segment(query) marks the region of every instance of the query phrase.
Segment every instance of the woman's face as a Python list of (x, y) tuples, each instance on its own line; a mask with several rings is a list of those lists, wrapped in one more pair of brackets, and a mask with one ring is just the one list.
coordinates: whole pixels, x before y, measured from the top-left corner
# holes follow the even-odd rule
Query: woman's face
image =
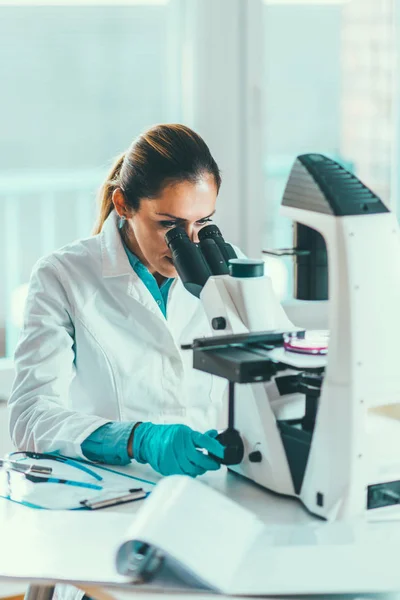
[(131, 250), (136, 254), (144, 265), (154, 274), (159, 274), (164, 277), (177, 277), (177, 273), (172, 262), (170, 251), (164, 239), (165, 233), (177, 225), (185, 229), (190, 239), (194, 242), (198, 242), (198, 231), (210, 222), (215, 209), (217, 190), (215, 180), (212, 174), (205, 173), (195, 184), (187, 181), (167, 185), (157, 198), (141, 200), (139, 210), (127, 212), (123, 195), (120, 190), (115, 190), (113, 198), (115, 207), (120, 216), (127, 217), (124, 233), (126, 242)]

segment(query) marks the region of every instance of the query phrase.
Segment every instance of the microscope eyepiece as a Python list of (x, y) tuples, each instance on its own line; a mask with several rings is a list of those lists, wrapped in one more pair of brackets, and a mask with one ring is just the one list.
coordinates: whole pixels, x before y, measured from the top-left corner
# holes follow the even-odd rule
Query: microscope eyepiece
[(210, 237), (214, 237), (218, 236), (222, 238), (222, 234), (217, 225), (213, 224), (210, 224), (200, 229), (198, 235), (200, 241), (206, 239)]
[(189, 239), (187, 234), (185, 230), (183, 228), (179, 227), (174, 227), (174, 228), (168, 231), (165, 235), (165, 239), (167, 243), (168, 247), (170, 247), (170, 244), (176, 239), (181, 238), (185, 238)]
[[(220, 246), (225, 244), (221, 233), (219, 229), (216, 225), (212, 224), (201, 228), (198, 233), (199, 243), (200, 249), (208, 264), (213, 275), (224, 275), (229, 274), (228, 264), (224, 254)], [(218, 238), (220, 243), (216, 242)]]
[(191, 241), (184, 229), (180, 227), (176, 227), (165, 233), (165, 240), (171, 252), (172, 260), (175, 267), (182, 282), (187, 290), (199, 298), (201, 290), (212, 273), (211, 272), (199, 247)]
[[(218, 247), (226, 264), (227, 268), (229, 260), (237, 258), (236, 252), (234, 250), (231, 245), (226, 242), (225, 241), (220, 230), (216, 224), (212, 224), (204, 227), (200, 229), (198, 234), (200, 245), (207, 240), (213, 240)], [(222, 274), (218, 272), (212, 274)], [(226, 273), (229, 271), (225, 271)]]

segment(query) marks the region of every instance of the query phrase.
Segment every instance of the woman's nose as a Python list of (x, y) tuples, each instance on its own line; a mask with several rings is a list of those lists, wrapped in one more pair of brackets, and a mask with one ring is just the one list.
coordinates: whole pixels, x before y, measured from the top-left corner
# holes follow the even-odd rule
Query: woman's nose
[(194, 243), (198, 243), (199, 241), (198, 237), (198, 233), (194, 225), (192, 225), (188, 224), (186, 227), (186, 232), (190, 240)]

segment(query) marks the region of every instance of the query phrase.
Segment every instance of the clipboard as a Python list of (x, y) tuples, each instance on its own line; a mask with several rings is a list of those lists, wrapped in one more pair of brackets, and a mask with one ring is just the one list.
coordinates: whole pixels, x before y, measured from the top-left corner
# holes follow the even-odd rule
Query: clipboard
[(29, 453), (12, 453), (0, 460), (0, 497), (23, 505), (31, 508), (49, 510), (96, 510), (139, 500), (145, 499), (154, 487), (154, 483), (113, 469), (90, 461), (73, 459), (59, 454), (44, 454), (28, 452)]

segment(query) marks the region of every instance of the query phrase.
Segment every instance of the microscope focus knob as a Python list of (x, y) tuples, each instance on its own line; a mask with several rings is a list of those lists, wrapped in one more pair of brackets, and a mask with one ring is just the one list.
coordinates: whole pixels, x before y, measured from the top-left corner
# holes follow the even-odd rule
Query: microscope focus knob
[(226, 327), (226, 319), (223, 317), (214, 317), (211, 322), (213, 330), (224, 330)]
[(260, 451), (254, 451), (250, 453), (249, 453), (248, 457), (250, 462), (257, 463), (261, 462), (262, 460), (262, 455)]
[(242, 259), (229, 259), (229, 272), (232, 277), (239, 278), (247, 278), (262, 277), (264, 274), (264, 260)]

